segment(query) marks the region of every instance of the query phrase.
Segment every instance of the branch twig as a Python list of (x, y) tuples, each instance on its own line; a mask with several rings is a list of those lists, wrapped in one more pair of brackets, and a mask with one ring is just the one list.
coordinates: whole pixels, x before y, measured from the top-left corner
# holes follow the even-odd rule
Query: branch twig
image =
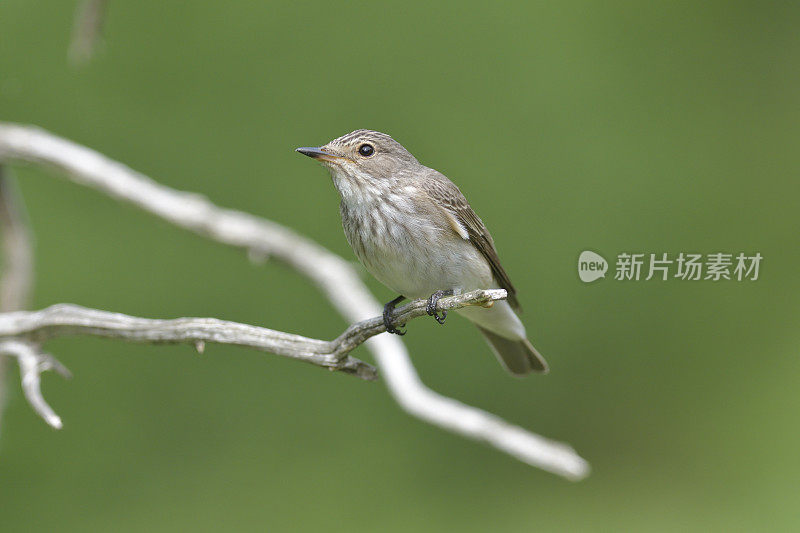
[[(12, 345), (13, 355), (19, 356), (22, 351), (15, 346), (22, 340), (38, 344), (57, 337), (81, 335), (110, 338), (139, 343), (184, 343), (203, 348), (206, 342), (247, 347), (299, 360), (333, 370), (341, 371), (369, 380), (377, 379), (377, 372), (374, 367), (347, 355), (369, 338), (385, 331), (382, 316), (354, 324), (333, 341), (325, 341), (255, 326), (211, 318), (183, 318), (167, 320), (139, 318), (123, 314), (92, 309), (70, 304), (58, 304), (39, 311), (23, 311), (0, 314), (0, 353), (4, 343)], [(438, 310), (456, 309), (469, 305), (481, 305), (506, 297), (506, 291), (502, 289), (472, 291), (466, 294), (442, 298), (437, 305)], [(426, 300), (416, 300), (394, 311), (393, 318), (395, 323), (403, 323), (426, 314)]]
[(74, 20), (71, 40), (68, 50), (68, 59), (74, 65), (80, 65), (88, 63), (93, 57), (102, 41), (102, 33), (107, 6), (107, 0), (83, 0), (77, 9)]
[[(0, 234), (2, 238), (2, 253), (4, 262), (0, 275), (0, 312), (6, 313), (26, 308), (31, 295), (33, 282), (33, 249), (31, 236), (25, 219), (24, 205), (13, 187), (11, 178), (5, 165), (0, 164)], [(0, 344), (0, 355), (17, 357), (23, 390), (31, 406), (53, 427), (61, 428), (61, 421), (44, 399), (40, 390), (40, 373), (50, 369), (55, 369), (65, 376), (69, 377), (69, 372), (56, 360), (38, 349), (38, 344), (23, 340), (5, 341)], [(4, 389), (6, 385), (5, 372), (8, 357), (0, 357), (0, 415), (5, 401)]]
[(30, 342), (14, 340), (0, 342), (0, 355), (16, 357), (19, 365), (23, 391), (28, 402), (39, 415), (52, 427), (56, 429), (61, 429), (63, 424), (60, 418), (43, 398), (40, 387), (40, 376), (42, 372), (53, 369), (66, 378), (70, 378), (71, 374), (60, 362), (53, 357), (40, 351), (38, 345)]
[[(220, 242), (245, 249), (253, 257), (275, 256), (314, 282), (347, 321), (356, 322), (381, 314), (381, 308), (348, 262), (315, 243), (285, 227), (245, 213), (217, 207), (202, 196), (170, 189), (135, 171), (94, 151), (33, 127), (0, 123), (0, 158), (28, 161), (53, 166), (69, 175), (74, 182), (94, 188), (140, 208), (169, 222)], [(426, 387), (420, 380), (404, 346), (396, 336), (380, 335), (366, 341), (366, 346), (372, 351), (393, 397), (409, 413), (428, 422), (470, 438), (486, 442), (527, 463), (574, 480), (584, 478), (589, 473), (589, 464), (565, 444), (551, 441), (507, 422), (492, 414), (441, 395)]]
[(25, 308), (29, 302), (33, 280), (33, 253), (32, 240), (25, 220), (24, 207), (14, 187), (6, 165), (0, 164), (0, 230), (2, 241), (2, 253), (3, 263), (0, 272), (0, 312), (18, 311)]

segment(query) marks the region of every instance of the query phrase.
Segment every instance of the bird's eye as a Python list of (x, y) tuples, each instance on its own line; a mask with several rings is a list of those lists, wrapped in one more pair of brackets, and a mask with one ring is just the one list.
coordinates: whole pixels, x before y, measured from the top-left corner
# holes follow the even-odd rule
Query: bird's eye
[(365, 157), (369, 157), (370, 156), (374, 153), (374, 149), (372, 145), (368, 144), (362, 144), (359, 148), (358, 150), (361, 155)]

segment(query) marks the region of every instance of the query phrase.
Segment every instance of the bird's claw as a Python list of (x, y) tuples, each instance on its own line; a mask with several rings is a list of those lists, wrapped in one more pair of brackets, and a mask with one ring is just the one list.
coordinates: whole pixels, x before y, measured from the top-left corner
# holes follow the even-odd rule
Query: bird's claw
[(429, 297), (426, 308), (426, 311), (429, 316), (433, 316), (439, 324), (444, 324), (447, 316), (447, 311), (442, 309), (440, 317), (436, 308), (439, 300), (444, 296), (449, 296), (453, 294), (453, 290), (442, 291), (444, 290), (438, 290)]
[(385, 304), (383, 312), (383, 322), (387, 332), (391, 334), (395, 334), (401, 336), (406, 334), (406, 330), (402, 330), (395, 327), (391, 319), (391, 315), (393, 312), (396, 304), (404, 299), (403, 295), (399, 297)]
[(408, 332), (405, 330), (397, 329), (392, 325), (385, 322), (386, 330), (387, 333), (394, 334), (401, 336), (405, 335)]

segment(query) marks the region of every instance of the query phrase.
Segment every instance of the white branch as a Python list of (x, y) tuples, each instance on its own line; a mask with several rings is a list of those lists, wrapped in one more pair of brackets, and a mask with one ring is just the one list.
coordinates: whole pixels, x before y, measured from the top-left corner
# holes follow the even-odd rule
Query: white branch
[(62, 420), (45, 401), (40, 390), (40, 376), (42, 372), (53, 369), (67, 379), (72, 376), (63, 365), (50, 355), (40, 352), (36, 345), (28, 342), (9, 340), (0, 343), (0, 354), (17, 358), (19, 366), (23, 391), (28, 402), (39, 415), (51, 426), (56, 429), (62, 429)]
[[(94, 151), (33, 127), (0, 123), (0, 158), (29, 161), (53, 166), (69, 175), (73, 181), (99, 190), (138, 207), (174, 224), (226, 244), (246, 249), (253, 257), (274, 256), (312, 280), (347, 321), (356, 322), (380, 315), (382, 309), (348, 262), (308, 239), (283, 226), (242, 212), (219, 208), (200, 195), (170, 189), (133, 170)], [(394, 398), (409, 413), (431, 423), (473, 439), (484, 441), (527, 463), (572, 479), (580, 479), (588, 474), (588, 464), (567, 445), (549, 440), (510, 424), (492, 414), (441, 395), (426, 387), (420, 380), (404, 346), (397, 336), (381, 335), (369, 339), (365, 344), (372, 352)]]

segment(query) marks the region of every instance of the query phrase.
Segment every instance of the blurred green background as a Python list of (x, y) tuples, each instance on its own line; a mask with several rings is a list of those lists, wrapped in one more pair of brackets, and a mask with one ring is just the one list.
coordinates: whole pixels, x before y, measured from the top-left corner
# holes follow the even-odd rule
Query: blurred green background
[[(794, 2), (332, 3), (110, 1), (102, 53), (85, 68), (69, 67), (66, 57), (75, 3), (0, 1), (0, 119), (35, 124), (107, 154), (173, 187), (203, 193), (222, 206), (238, 208), (290, 226), (350, 260), (353, 256), (340, 229), (336, 193), (325, 170), (292, 151), (364, 127), (387, 132), (459, 185), (492, 231), (506, 267), (520, 292), (531, 337), (550, 362), (552, 374), (517, 381), (505, 374), (470, 324), (454, 316), (445, 327), (417, 319), (404, 339), (424, 380), (435, 389), (573, 446), (593, 465), (593, 475), (577, 485), (524, 465), (488, 447), (444, 432), (401, 413), (381, 383), (370, 384), (277, 357), (230, 347), (210, 346), (201, 357), (188, 347), (145, 346), (83, 338), (57, 340), (46, 345), (75, 373), (72, 382), (46, 375), (44, 393), (66, 424), (53, 432), (25, 405), (14, 369), (0, 442), (0, 528), (4, 531), (340, 530), (671, 531), (792, 530), (800, 527), (798, 397), (800, 94), (800, 10)], [(277, 263), (254, 266), (240, 252), (192, 235), (39, 168), (15, 166), (37, 240), (36, 308), (63, 301), (150, 317), (215, 316), (323, 338), (336, 336), (346, 325), (307, 281)], [(575, 259), (586, 248), (612, 259), (618, 252), (759, 252), (765, 257), (758, 282), (579, 282)], [(381, 301), (395, 296), (368, 278)]]

